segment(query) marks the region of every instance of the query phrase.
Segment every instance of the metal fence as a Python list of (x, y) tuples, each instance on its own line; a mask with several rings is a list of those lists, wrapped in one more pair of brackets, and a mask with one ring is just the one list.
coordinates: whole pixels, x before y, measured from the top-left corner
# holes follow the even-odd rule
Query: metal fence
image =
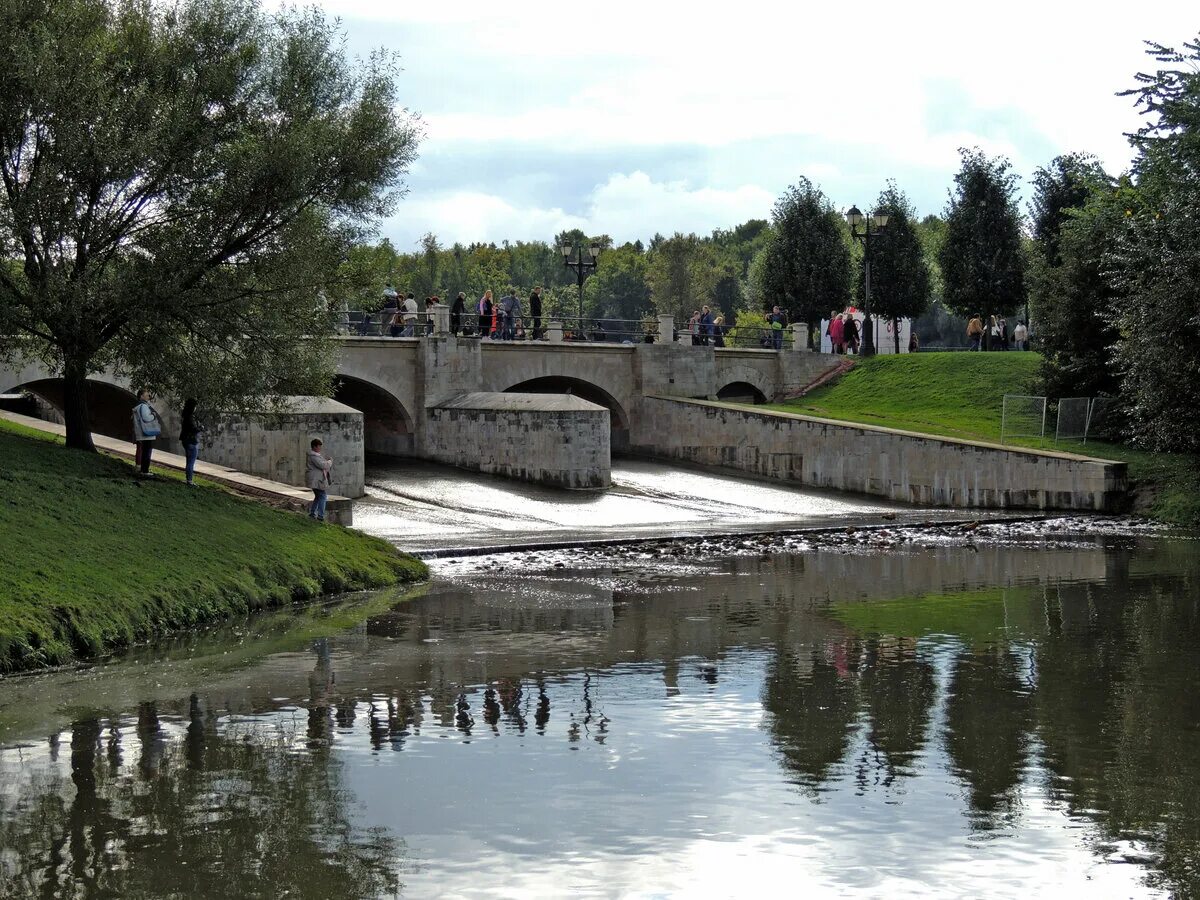
[[(1088, 440), (1113, 440), (1117, 429), (1115, 398), (1106, 397), (1070, 397), (1057, 400), (1054, 444), (1076, 442), (1086, 444)], [(1014, 439), (1041, 440), (1046, 438), (1047, 397), (1039, 396), (1006, 394), (1003, 398), (1001, 442), (1006, 443)]]
[(1085, 397), (1076, 397), (1072, 398), (1062, 398), (1058, 401), (1055, 444), (1065, 440), (1080, 440), (1086, 442), (1089, 416), (1091, 405), (1091, 398)]
[(1042, 439), (1045, 435), (1047, 400), (1045, 396), (1005, 394), (1003, 397), (1002, 412), (1001, 442), (1006, 443), (1011, 439), (1020, 438), (1033, 439)]

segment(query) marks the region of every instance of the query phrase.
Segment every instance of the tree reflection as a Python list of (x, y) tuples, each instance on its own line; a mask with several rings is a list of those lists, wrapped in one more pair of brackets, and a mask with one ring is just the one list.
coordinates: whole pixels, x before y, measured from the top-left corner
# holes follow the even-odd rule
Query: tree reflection
[(911, 773), (912, 760), (925, 746), (930, 719), (930, 711), (936, 696), (936, 687), (932, 666), (917, 656), (915, 639), (891, 637), (869, 641), (865, 649), (865, 664), (861, 682), (863, 696), (870, 718), (869, 740), (873, 748), (884, 756), (888, 777)]
[(853, 681), (847, 675), (843, 648), (837, 648), (828, 662), (816, 649), (806, 656), (781, 648), (768, 666), (762, 703), (770, 714), (770, 726), (776, 743), (786, 765), (797, 777), (798, 783), (811, 788), (819, 787), (846, 752), (850, 731), (854, 721), (856, 704)]
[(1076, 815), (1087, 815), (1103, 828), (1099, 852), (1114, 853), (1113, 841), (1134, 841), (1154, 854), (1152, 882), (1167, 888), (1178, 896), (1200, 896), (1200, 686), (1200, 594), (1196, 579), (1183, 577), (1114, 590), (1083, 586), (1064, 587), (1051, 602), (1053, 628), (1038, 657), (1040, 679), (1038, 721), (1052, 778), (1049, 791)]
[(301, 752), (272, 726), (225, 734), (210, 727), (196, 703), (186, 730), (175, 739), (167, 737), (154, 708), (140, 708), (135, 730), (141, 746), (135, 765), (112, 765), (112, 753), (103, 754), (102, 723), (97, 719), (80, 720), (71, 727), (70, 783), (58, 766), (51, 766), (47, 781), (37, 780), (30, 796), (19, 797), (0, 822), (0, 845), (12, 850), (0, 879), (0, 894), (7, 896), (205, 896), (295, 896), (332, 898), (396, 894), (398, 843), (382, 831), (357, 828), (349, 818), (338, 766), (324, 755)]
[(1019, 802), (1018, 787), (1028, 758), (1032, 717), (1031, 689), (1016, 654), (1005, 645), (961, 652), (954, 664), (947, 709), (946, 746), (955, 773), (967, 784), (973, 826), (986, 829), (1013, 822)]

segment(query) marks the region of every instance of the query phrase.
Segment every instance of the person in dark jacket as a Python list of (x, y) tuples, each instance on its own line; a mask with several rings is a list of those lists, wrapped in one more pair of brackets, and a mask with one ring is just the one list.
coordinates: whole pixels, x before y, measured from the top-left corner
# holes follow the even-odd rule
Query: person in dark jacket
[(536, 286), (529, 297), (530, 315), (532, 319), (532, 340), (539, 340), (542, 336), (542, 286)]
[(458, 336), (461, 330), (465, 336), (465, 327), (463, 322), (465, 310), (465, 293), (459, 292), (451, 306), (450, 313), (450, 328), (451, 334)]
[(203, 424), (196, 417), (197, 399), (188, 397), (185, 401), (182, 413), (182, 423), (180, 435), (180, 441), (185, 451), (186, 465), (185, 469), (186, 483), (190, 486), (194, 486), (194, 472), (195, 464), (198, 458), (199, 442), (199, 435), (206, 430)]
[(856, 319), (851, 315), (847, 315), (844, 324), (844, 337), (843, 339), (848, 351), (858, 355), (860, 348), (860, 335), (859, 326)]

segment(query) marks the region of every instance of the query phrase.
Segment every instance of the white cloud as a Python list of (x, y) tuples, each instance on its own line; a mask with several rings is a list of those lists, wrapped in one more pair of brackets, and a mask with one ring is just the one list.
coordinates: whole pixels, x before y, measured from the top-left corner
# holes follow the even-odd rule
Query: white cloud
[(660, 183), (652, 181), (645, 172), (636, 171), (628, 175), (616, 174), (593, 192), (588, 220), (596, 232), (608, 233), (618, 240), (648, 238), (656, 232), (670, 234), (680, 229), (704, 234), (718, 227), (728, 227), (751, 218), (768, 218), (775, 197), (761, 187), (746, 185), (729, 190), (704, 187), (693, 188), (685, 182)]
[[(1176, 44), (1197, 34), (1192, 6), (1175, 0), (1144, 6), (1134, 34), (1120, 5), (1102, 0), (1081, 16), (1077, 5), (1013, 0), (1004, 9), (945, 0), (900, 4), (887, 0), (817, 5), (744, 0), (734, 8), (620, 1), (572, 10), (541, 0), (502, 6), (480, 0), (414, 5), (382, 0), (323, 0), (359, 45), (384, 43), (403, 55), (402, 97), (424, 117), (428, 137), (399, 218), (386, 229), (407, 238), (428, 229), (466, 239), (542, 238), (574, 223), (621, 239), (675, 230), (701, 232), (767, 213), (774, 196), (800, 173), (818, 179), (836, 203), (858, 202), (893, 176), (920, 184), (919, 208), (938, 208), (958, 166), (958, 147), (973, 146), (1009, 157), (1023, 177), (1062, 151), (1093, 151), (1113, 172), (1126, 168), (1132, 155), (1124, 135), (1140, 122), (1129, 98), (1114, 96), (1153, 62), (1143, 53), (1142, 37)], [(606, 160), (595, 176), (602, 184), (547, 177), (594, 164), (597, 153)], [(646, 148), (679, 148), (679, 163), (648, 162)], [(778, 146), (778, 158), (750, 154), (746, 146)], [(469, 172), (451, 168), (463, 158), (483, 161)], [(528, 168), (512, 174), (529, 149)]]
[(768, 218), (775, 197), (762, 188), (750, 184), (727, 190), (691, 186), (685, 182), (656, 182), (642, 171), (615, 174), (593, 189), (587, 198), (585, 215), (572, 215), (561, 209), (517, 205), (499, 196), (480, 192), (458, 191), (416, 197), (403, 203), (400, 212), (383, 229), (399, 250), (412, 250), (420, 236), (432, 230), (443, 243), (514, 240), (550, 240), (558, 231), (577, 227), (591, 234), (607, 233), (617, 241), (648, 239), (656, 232), (668, 234), (681, 229), (702, 234), (754, 218)]

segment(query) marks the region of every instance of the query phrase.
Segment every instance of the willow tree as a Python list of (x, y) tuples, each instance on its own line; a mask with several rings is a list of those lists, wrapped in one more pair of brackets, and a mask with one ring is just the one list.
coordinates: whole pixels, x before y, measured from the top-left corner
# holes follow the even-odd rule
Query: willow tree
[(390, 210), (418, 144), (417, 122), (397, 106), (392, 59), (381, 53), (354, 63), (346, 58), (340, 36), (318, 11), (265, 12), (250, 0), (10, 0), (0, 22), (0, 172), (0, 243), (0, 353), (42, 359), (64, 378), (67, 445), (92, 449), (85, 379), (108, 366), (162, 391), (205, 394), (213, 403), (323, 389), (332, 373), (325, 335), (331, 315), (322, 296), (351, 242)]

